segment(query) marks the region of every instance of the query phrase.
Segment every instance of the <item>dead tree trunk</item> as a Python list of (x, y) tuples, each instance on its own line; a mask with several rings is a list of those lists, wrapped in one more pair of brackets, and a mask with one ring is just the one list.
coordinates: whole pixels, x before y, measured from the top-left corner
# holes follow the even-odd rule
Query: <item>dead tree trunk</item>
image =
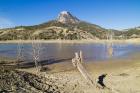
[[(82, 54), (81, 56), (82, 52), (81, 50), (80, 53), (77, 53), (76, 51), (75, 56), (72, 60), (73, 66), (77, 68), (81, 74), (87, 81), (89, 84), (95, 88), (101, 89), (100, 88), (102, 87), (100, 85), (95, 82), (97, 81), (93, 81), (90, 75), (87, 71), (82, 64), (83, 63), (82, 60), (83, 62), (82, 58)], [(117, 90), (108, 88), (106, 89), (110, 92), (108, 93), (119, 93)], [(100, 91), (99, 89), (98, 91)]]
[(83, 63), (83, 54), (81, 50), (79, 54), (79, 55), (81, 63)]
[(73, 66), (77, 68), (81, 74), (91, 85), (95, 85), (95, 84), (92, 79), (90, 75), (86, 70), (82, 64), (83, 63), (82, 60), (83, 62), (82, 57), (82, 53), (81, 51), (78, 55), (77, 51), (75, 54), (75, 58), (72, 59)]
[(108, 43), (107, 50), (108, 56), (111, 57), (113, 56), (113, 46), (111, 42), (109, 45)]
[(17, 45), (17, 59), (15, 65), (19, 66), (20, 62), (24, 61), (23, 60), (23, 45), (20, 34), (18, 37), (19, 41)]
[(39, 64), (41, 51), (41, 43), (39, 42), (34, 41), (36, 40), (32, 40), (32, 52), (33, 60), (34, 60), (37, 72), (37, 73), (40, 72), (40, 65)]
[(113, 56), (114, 49), (113, 51), (113, 41), (112, 43), (114, 33), (113, 32), (109, 30), (108, 34), (107, 35), (108, 40), (107, 38), (108, 42), (107, 43), (107, 54), (110, 58), (111, 57)]

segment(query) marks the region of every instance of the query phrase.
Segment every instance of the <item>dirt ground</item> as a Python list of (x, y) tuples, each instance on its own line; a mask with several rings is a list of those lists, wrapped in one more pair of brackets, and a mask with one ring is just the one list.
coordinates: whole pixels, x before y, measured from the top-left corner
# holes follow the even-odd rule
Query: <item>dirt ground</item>
[[(98, 77), (103, 74), (107, 74), (107, 75), (104, 80), (104, 84), (108, 87), (104, 89), (101, 89), (95, 86), (96, 85), (91, 85), (81, 74), (77, 69), (73, 67), (72, 63), (70, 61), (55, 63), (43, 66), (44, 70), (40, 72), (37, 72), (35, 67), (30, 64), (29, 68), (26, 64), (25, 68), (17, 67), (11, 64), (15, 64), (10, 62), (6, 63), (2, 62), (0, 64), (0, 93), (140, 93), (140, 61), (139, 54), (133, 54), (127, 59), (113, 59), (105, 61), (99, 62), (101, 61), (95, 62), (87, 62), (83, 64), (83, 65), (87, 71), (91, 76), (92, 80), (97, 83)], [(26, 66), (28, 67), (27, 69)]]
[[(97, 82), (98, 77), (103, 74), (106, 73), (107, 75), (104, 81), (104, 84), (110, 89), (100, 89), (93, 85), (93, 86), (91, 85), (85, 80), (77, 69), (73, 67), (71, 62), (64, 62), (50, 65), (46, 66), (49, 67), (49, 70), (44, 72), (41, 72), (44, 77), (49, 79), (56, 83), (56, 84), (59, 88), (60, 86), (64, 88), (63, 89), (62, 91), (60, 89), (60, 93), (64, 93), (62, 92), (68, 93), (140, 93), (140, 63), (137, 58), (130, 58), (133, 60), (119, 60), (114, 62), (114, 60), (110, 60), (109, 62), (89, 62), (85, 64), (84, 65), (84, 66), (91, 76), (93, 81)], [(36, 74), (38, 76), (35, 71), (37, 70), (34, 68), (29, 68), (27, 69), (18, 69), (18, 71), (24, 71), (30, 73)]]

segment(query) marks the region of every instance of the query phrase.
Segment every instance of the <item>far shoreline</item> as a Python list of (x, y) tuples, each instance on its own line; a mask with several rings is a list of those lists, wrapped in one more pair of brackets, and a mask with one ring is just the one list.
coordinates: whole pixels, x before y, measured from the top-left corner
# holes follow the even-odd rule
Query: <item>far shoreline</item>
[(125, 43), (129, 43), (140, 44), (140, 38), (135, 38), (137, 39), (133, 39), (121, 40), (90, 40), (92, 39), (88, 40), (10, 40), (0, 41), (1, 45), (3, 43), (8, 43), (6, 44), (10, 43), (14, 43), (12, 44), (17, 43), (33, 43), (31, 42), (39, 43), (37, 42), (42, 43), (84, 43), (82, 44), (86, 43), (84, 44), (93, 43), (101, 43), (101, 44), (113, 42), (114, 43), (122, 43), (120, 44)]

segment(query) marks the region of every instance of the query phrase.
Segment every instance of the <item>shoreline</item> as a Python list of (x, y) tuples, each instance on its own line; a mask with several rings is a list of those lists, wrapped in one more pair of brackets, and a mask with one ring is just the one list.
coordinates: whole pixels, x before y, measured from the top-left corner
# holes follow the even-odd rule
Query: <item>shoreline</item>
[(101, 43), (101, 44), (113, 42), (114, 43), (126, 43), (139, 44), (140, 43), (140, 39), (128, 39), (126, 40), (12, 40), (0, 41), (0, 45), (2, 43), (33, 43), (31, 42), (39, 43), (37, 42), (42, 43), (84, 43), (82, 44), (86, 43), (84, 44), (93, 43)]
[[(26, 76), (24, 75), (29, 76), (25, 78), (29, 78), (29, 80), (31, 76), (34, 84), (35, 81), (37, 86), (31, 88), (37, 89), (40, 85), (40, 84), (44, 84), (46, 87), (48, 84), (54, 88), (54, 90), (58, 90), (59, 88), (60, 93), (63, 93), (63, 91), (66, 93), (101, 93), (102, 90), (105, 93), (113, 93), (115, 92), (111, 92), (105, 89), (98, 89), (95, 87), (89, 86), (89, 85), (87, 81), (81, 74), (73, 65), (72, 62), (67, 62), (69, 61), (65, 62), (61, 62), (53, 64), (45, 65), (43, 67), (49, 68), (44, 71), (39, 73), (36, 72), (36, 68), (35, 67), (25, 68), (20, 68), (14, 69), (20, 73), (24, 73), (22, 74), (18, 74), (18, 77), (24, 78)], [(139, 89), (140, 83), (137, 81), (140, 81), (140, 65), (139, 56), (135, 56), (133, 59), (133, 57), (129, 59), (125, 60), (126, 59), (119, 60), (121, 59), (113, 60), (109, 60), (102, 62), (99, 61), (95, 62), (90, 61), (88, 62), (84, 62), (83, 64), (85, 68), (90, 75), (93, 81), (97, 82), (96, 81), (100, 75), (106, 73), (107, 75), (104, 81), (105, 85), (110, 88), (119, 91), (118, 93), (139, 93), (140, 91), (140, 87)], [(36, 83), (36, 79), (38, 81), (41, 80), (36, 77), (40, 77), (40, 74), (45, 79), (41, 79), (42, 80), (44, 80), (43, 83), (37, 82)], [(40, 91), (44, 91), (42, 87)], [(44, 82), (47, 82), (47, 85), (45, 85)], [(25, 90), (29, 90), (25, 87), (24, 86)], [(17, 76), (16, 72), (11, 72), (16, 74)], [(23, 81), (25, 80), (21, 80), (19, 82)], [(53, 87), (56, 86), (57, 86), (57, 88)], [(47, 89), (48, 90), (51, 88)], [(134, 90), (129, 90), (132, 89)]]
[[(97, 80), (99, 76), (105, 73), (107, 73), (108, 74), (106, 78), (105, 77), (105, 82), (104, 82), (107, 87), (112, 88), (119, 91), (119, 93), (129, 93), (132, 91), (132, 93), (138, 92), (139, 93), (140, 91), (139, 87), (140, 83), (138, 82), (136, 82), (140, 80), (140, 65), (139, 60), (133, 60), (134, 62), (130, 61), (132, 60), (126, 61), (121, 60), (113, 62), (93, 63), (92, 62), (85, 64), (84, 62), (84, 66), (91, 76), (92, 80)], [(50, 68), (50, 71), (42, 72), (45, 76), (51, 78), (52, 81), (58, 82), (58, 84), (62, 84), (66, 86), (63, 87), (66, 92), (67, 93), (74, 93), (76, 90), (76, 93), (94, 93), (92, 92), (101, 93), (101, 91), (103, 91), (105, 93), (111, 93), (107, 90), (99, 90), (97, 88), (89, 86), (86, 79), (82, 77), (82, 76), (79, 71), (75, 68), (73, 66), (71, 62), (65, 62), (67, 63), (61, 62), (63, 63), (58, 63), (47, 66)], [(26, 72), (35, 74), (35, 68), (31, 68), (29, 69), (19, 69), (19, 71), (24, 71)], [(131, 88), (134, 89), (130, 91)], [(127, 86), (128, 85), (130, 86)]]

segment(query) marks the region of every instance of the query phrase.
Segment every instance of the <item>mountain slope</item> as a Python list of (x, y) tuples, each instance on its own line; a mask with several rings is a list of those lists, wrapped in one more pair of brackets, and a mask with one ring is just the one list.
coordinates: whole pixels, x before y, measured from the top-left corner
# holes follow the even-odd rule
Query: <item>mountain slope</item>
[(33, 38), (40, 39), (46, 39), (44, 40), (53, 39), (68, 39), (72, 40), (77, 39), (105, 39), (106, 37), (107, 29), (105, 29), (97, 25), (86, 22), (80, 20), (74, 16), (69, 12), (65, 11), (64, 11), (59, 14), (59, 15), (56, 19), (48, 22), (37, 25), (31, 26), (21, 26), (13, 28), (5, 29), (0, 30), (0, 40), (10, 40), (25, 39), (25, 40)]
[(135, 34), (135, 35), (140, 36), (140, 27), (134, 27), (136, 28), (132, 28), (128, 29), (124, 32), (126, 36), (130, 37)]
[(62, 11), (59, 15), (57, 19), (57, 21), (62, 23), (67, 24), (72, 23), (73, 24), (81, 22), (80, 21), (78, 18), (74, 17), (71, 13), (66, 11)]

